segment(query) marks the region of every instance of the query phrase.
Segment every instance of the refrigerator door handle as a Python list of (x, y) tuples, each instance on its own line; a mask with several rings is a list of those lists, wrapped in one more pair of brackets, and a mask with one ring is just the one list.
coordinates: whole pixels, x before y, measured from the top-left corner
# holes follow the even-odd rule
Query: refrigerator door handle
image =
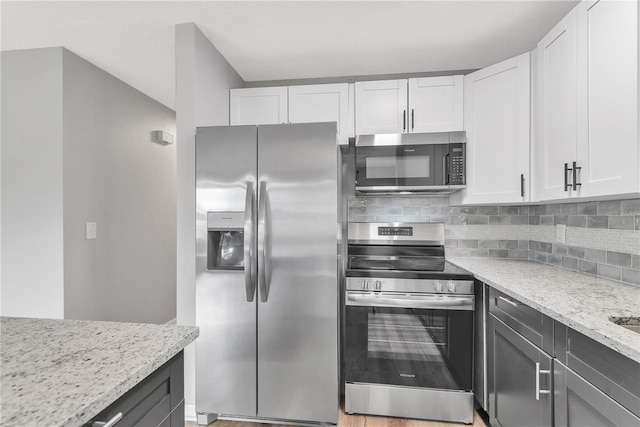
[(253, 302), (256, 289), (255, 253), (254, 255), (255, 241), (255, 231), (254, 186), (253, 182), (247, 182), (245, 209), (244, 234), (244, 255), (245, 283), (246, 297), (248, 302)]
[(270, 284), (271, 271), (270, 258), (270, 238), (271, 240), (269, 207), (267, 185), (266, 181), (260, 181), (258, 224), (259, 235), (258, 250), (260, 254), (260, 262), (258, 264), (258, 280), (260, 291), (260, 298), (261, 302), (267, 302)]

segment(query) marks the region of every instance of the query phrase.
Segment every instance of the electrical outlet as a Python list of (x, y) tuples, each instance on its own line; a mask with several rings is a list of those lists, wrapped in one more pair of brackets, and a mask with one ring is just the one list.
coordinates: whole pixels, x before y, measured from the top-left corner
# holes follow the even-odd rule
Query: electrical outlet
[(566, 225), (558, 224), (556, 226), (556, 242), (565, 243), (566, 243)]
[(97, 237), (97, 224), (93, 222), (87, 222), (86, 225), (86, 238), (87, 240), (92, 239), (96, 239)]

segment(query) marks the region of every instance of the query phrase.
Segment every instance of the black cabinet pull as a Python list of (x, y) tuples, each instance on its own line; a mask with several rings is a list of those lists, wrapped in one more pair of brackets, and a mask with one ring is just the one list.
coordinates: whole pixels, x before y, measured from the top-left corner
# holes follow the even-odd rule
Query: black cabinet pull
[(403, 110), (403, 132), (406, 131), (406, 110)]
[(521, 174), (520, 181), (521, 193), (521, 197), (524, 197), (525, 193), (525, 187), (524, 189), (525, 183), (525, 181), (524, 174)]
[(412, 109), (411, 112), (411, 120), (412, 122), (411, 129), (414, 130), (415, 121), (414, 118), (414, 109)]
[(577, 166), (577, 162), (574, 161), (572, 165), (573, 167), (572, 169), (568, 169), (574, 171), (572, 172), (573, 178), (573, 190), (576, 191), (579, 185), (580, 187), (582, 183), (578, 183), (577, 180), (577, 174), (578, 170), (582, 170), (580, 169), (582, 168)]
[(568, 191), (571, 186), (572, 185), (568, 183), (568, 172), (572, 170), (571, 168), (568, 168), (568, 163), (565, 163), (564, 166), (564, 191)]

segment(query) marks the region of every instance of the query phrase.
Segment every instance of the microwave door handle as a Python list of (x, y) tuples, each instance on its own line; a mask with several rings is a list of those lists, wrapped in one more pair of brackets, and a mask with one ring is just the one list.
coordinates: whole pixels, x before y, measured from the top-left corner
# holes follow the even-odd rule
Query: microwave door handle
[(473, 304), (474, 298), (471, 296), (454, 298), (432, 299), (416, 299), (406, 298), (384, 297), (380, 297), (368, 295), (347, 295), (347, 305), (378, 306), (389, 306), (413, 308), (434, 309), (441, 309), (449, 307), (457, 307), (461, 309), (473, 310)]
[(244, 261), (246, 298), (248, 302), (252, 302), (254, 298), (256, 288), (255, 283), (256, 279), (254, 246), (255, 248), (255, 231), (254, 186), (253, 182), (247, 182), (245, 208), (244, 235)]
[(442, 164), (442, 172), (443, 176), (442, 181), (443, 185), (449, 185), (449, 160), (450, 154), (448, 153), (443, 157)]

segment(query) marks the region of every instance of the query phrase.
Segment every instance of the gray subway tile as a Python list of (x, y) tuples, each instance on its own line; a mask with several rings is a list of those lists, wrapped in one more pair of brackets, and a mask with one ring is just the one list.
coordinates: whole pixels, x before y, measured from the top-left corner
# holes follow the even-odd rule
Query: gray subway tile
[(508, 250), (504, 249), (489, 249), (489, 256), (493, 258), (507, 258), (508, 256)]
[(529, 225), (540, 225), (540, 216), (536, 215), (531, 215), (527, 218), (529, 218)]
[(551, 243), (543, 242), (539, 242), (538, 248), (539, 246), (539, 251), (544, 252), (551, 253), (552, 251), (552, 245)]
[(577, 206), (577, 214), (580, 215), (596, 215), (597, 213), (597, 202), (587, 202), (583, 203), (578, 203)]
[(504, 249), (516, 249), (518, 248), (518, 244), (517, 240), (500, 240), (499, 243), (499, 248)]
[(432, 197), (430, 201), (431, 206), (449, 206), (449, 201), (448, 197)]
[(462, 239), (458, 241), (458, 247), (463, 248), (478, 248), (478, 240), (472, 239)]
[(446, 239), (445, 242), (445, 246), (453, 248), (458, 247), (458, 242), (460, 242), (456, 239)]
[(394, 215), (393, 220), (395, 222), (410, 222), (411, 220), (411, 216), (401, 215)]
[(621, 209), (621, 203), (618, 199), (617, 201), (602, 201), (598, 202), (597, 213), (599, 215), (620, 215)]
[(623, 268), (622, 270), (622, 274), (621, 278), (623, 282), (631, 283), (636, 285), (640, 285), (640, 270), (629, 269)]
[(365, 214), (366, 210), (366, 208), (365, 207), (357, 206), (350, 206), (348, 209), (348, 214), (351, 215), (361, 215)]
[(546, 263), (548, 260), (547, 255), (546, 253), (534, 251), (533, 254), (533, 258), (535, 261), (542, 262)]
[(527, 240), (518, 240), (518, 248), (521, 249), (529, 249), (529, 241)]
[(567, 215), (577, 215), (577, 204), (573, 203), (569, 203), (571, 204), (561, 204), (561, 213)]
[(547, 255), (548, 263), (556, 265), (562, 265), (562, 256), (558, 254), (549, 254)]
[(375, 222), (385, 222), (385, 223), (394, 221), (394, 216), (390, 215), (382, 215), (378, 216), (375, 216)]
[(354, 219), (354, 222), (376, 222), (376, 217), (374, 216), (361, 215), (357, 215)]
[(498, 241), (496, 240), (479, 240), (478, 243), (478, 247), (481, 248), (493, 249), (498, 248)]
[(532, 206), (534, 215), (546, 215), (547, 213), (547, 205), (535, 205), (537, 206)]
[(531, 211), (529, 206), (520, 206), (519, 209), (519, 214), (522, 215), (528, 215), (532, 212)]
[(430, 222), (430, 218), (429, 216), (417, 215), (412, 215), (411, 218), (412, 218), (411, 221), (421, 223)]
[(468, 256), (469, 253), (469, 249), (465, 248), (445, 248), (445, 257), (464, 257)]
[(635, 218), (635, 228), (636, 230), (640, 230), (640, 215), (636, 215)]
[(459, 210), (460, 213), (468, 215), (474, 215), (478, 214), (478, 207), (472, 207), (474, 206), (470, 207), (460, 207)]
[(588, 216), (587, 219), (587, 227), (592, 228), (608, 228), (608, 221), (609, 217), (607, 216)]
[(554, 216), (550, 215), (544, 215), (540, 216), (540, 225), (554, 225)]
[(532, 240), (530, 241), (529, 242), (529, 249), (532, 250), (537, 251), (539, 250), (540, 242)]
[(585, 251), (585, 256), (586, 260), (599, 262), (600, 263), (606, 263), (607, 257), (607, 251), (605, 250), (586, 248)]
[(632, 258), (632, 268), (640, 270), (640, 255), (633, 255)]
[(404, 207), (403, 210), (403, 214), (406, 215), (420, 215), (421, 213), (421, 208), (419, 207)]
[(459, 215), (460, 213), (459, 208), (457, 207), (444, 206), (442, 207), (432, 207), (432, 209), (436, 209), (440, 211), (438, 212), (443, 215)]
[(449, 216), (437, 215), (431, 215), (430, 218), (430, 222), (433, 223), (442, 223), (447, 224), (451, 223), (450, 217)]
[(621, 280), (621, 268), (619, 267), (603, 264), (598, 264), (598, 275), (603, 277), (612, 279), (617, 280)]
[(474, 249), (469, 249), (469, 256), (474, 257), (488, 257), (489, 255), (489, 249), (483, 248), (476, 249), (475, 247)]
[(568, 257), (563, 257), (562, 262), (562, 266), (569, 269), (574, 270), (578, 270), (578, 260), (574, 258)]
[(609, 229), (615, 229), (634, 230), (634, 216), (609, 216)]
[(519, 207), (515, 206), (500, 206), (499, 209), (499, 214), (502, 215), (519, 215), (520, 212)]
[(485, 215), (498, 215), (499, 213), (499, 208), (496, 206), (480, 206), (478, 209), (478, 214)]
[(515, 216), (509, 216), (509, 223), (512, 225), (528, 225), (529, 221), (528, 219), (528, 215), (519, 215)]
[(393, 208), (389, 208), (378, 206), (367, 206), (366, 209), (366, 214), (369, 215), (393, 215), (402, 214), (402, 208), (396, 208), (397, 212), (391, 212), (387, 210), (391, 209)]
[(379, 197), (381, 198), (371, 199), (370, 200), (371, 203), (366, 203), (369, 204), (373, 204), (381, 206), (393, 206), (394, 204), (394, 200), (393, 198), (385, 197)]
[(403, 213), (403, 207), (399, 206), (388, 206), (390, 207), (379, 208), (377, 208), (382, 210), (381, 214), (383, 213), (386, 215), (402, 215)]
[(632, 199), (628, 200), (621, 200), (621, 215), (640, 215), (640, 199)]
[(421, 215), (440, 215), (441, 213), (441, 209), (438, 207), (421, 207)]
[(563, 225), (567, 225), (568, 223), (568, 216), (566, 215), (554, 215), (554, 225), (563, 224)]
[(547, 214), (550, 215), (558, 215), (562, 213), (562, 205), (560, 204), (551, 204), (547, 206)]
[(589, 261), (581, 260), (580, 259), (578, 263), (579, 271), (595, 275), (597, 275), (597, 263)]
[(528, 252), (530, 252), (526, 249), (509, 249), (508, 252), (508, 258), (527, 259), (528, 257)]
[(508, 224), (508, 221), (509, 217), (507, 216), (495, 216), (493, 215), (488, 217), (490, 226), (491, 225), (501, 225)]
[(624, 267), (632, 267), (632, 254), (611, 251), (607, 251), (607, 264)]
[(563, 244), (552, 243), (552, 253), (560, 255), (567, 255), (568, 253), (568, 246)]
[(568, 249), (568, 255), (571, 257), (580, 259), (584, 259), (585, 257), (585, 248), (573, 246), (569, 246)]
[(489, 224), (489, 217), (484, 215), (471, 215), (467, 216), (467, 224), (472, 225), (485, 225)]
[(583, 228), (587, 226), (587, 217), (582, 215), (570, 215), (568, 219), (568, 226), (577, 227), (583, 227)]
[(395, 206), (410, 206), (411, 204), (411, 199), (406, 197), (397, 197), (392, 199), (394, 207)]
[(430, 198), (428, 197), (413, 197), (415, 198), (411, 198), (411, 206), (430, 206)]

